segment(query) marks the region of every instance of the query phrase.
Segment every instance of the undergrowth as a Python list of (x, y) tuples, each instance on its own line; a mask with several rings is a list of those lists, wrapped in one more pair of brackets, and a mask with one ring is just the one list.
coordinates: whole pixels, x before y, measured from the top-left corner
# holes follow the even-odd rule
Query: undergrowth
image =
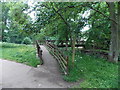
[(76, 88), (118, 88), (118, 64), (108, 62), (108, 61), (102, 58), (99, 58), (95, 56), (91, 56), (80, 52), (81, 51), (76, 50), (75, 61), (74, 66), (73, 68), (73, 64), (71, 62), (71, 56), (72, 56), (70, 52), (70, 49), (67, 49), (69, 50), (63, 53), (69, 56), (69, 74), (66, 76), (64, 76), (64, 80), (71, 82), (75, 82), (80, 80), (81, 79), (84, 81), (78, 85), (74, 86)]

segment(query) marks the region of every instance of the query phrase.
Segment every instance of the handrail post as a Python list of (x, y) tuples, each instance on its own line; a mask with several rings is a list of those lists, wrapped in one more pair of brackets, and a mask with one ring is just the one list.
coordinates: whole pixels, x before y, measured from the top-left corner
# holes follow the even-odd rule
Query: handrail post
[(43, 62), (42, 53), (43, 52), (40, 48), (39, 52), (41, 53), (39, 53), (41, 61), (42, 61), (41, 64), (42, 66)]
[(67, 68), (66, 73), (67, 71), (67, 75), (69, 71), (69, 63), (68, 59), (69, 61), (68, 56), (66, 56)]
[(37, 53), (38, 55), (37, 56), (39, 57), (41, 61), (41, 66), (43, 64), (42, 53), (42, 51), (38, 42), (37, 40), (36, 42)]
[(39, 56), (39, 46), (37, 41), (36, 41), (37, 53)]

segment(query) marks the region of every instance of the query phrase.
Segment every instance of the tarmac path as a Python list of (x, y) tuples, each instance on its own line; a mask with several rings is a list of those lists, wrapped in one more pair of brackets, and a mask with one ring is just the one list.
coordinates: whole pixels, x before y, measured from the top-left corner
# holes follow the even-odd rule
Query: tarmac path
[(19, 63), (14, 62), (12, 61), (0, 59), (0, 88), (66, 88), (70, 86), (70, 83), (64, 81), (60, 72), (58, 63), (57, 62), (44, 46), (41, 46), (42, 51), (43, 49), (43, 54), (44, 64), (39, 66), (39, 67), (36, 68), (32, 67)]

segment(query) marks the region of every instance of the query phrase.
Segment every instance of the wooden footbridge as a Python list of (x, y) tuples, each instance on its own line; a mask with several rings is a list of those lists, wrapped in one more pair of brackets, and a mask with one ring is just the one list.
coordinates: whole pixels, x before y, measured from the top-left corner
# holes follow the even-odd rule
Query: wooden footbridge
[[(43, 44), (43, 42), (44, 42), (44, 46), (46, 46), (47, 50), (48, 48), (49, 53), (53, 55), (54, 57), (58, 62), (62, 72), (66, 75), (68, 74), (69, 68), (69, 61), (70, 61), (68, 56), (64, 55), (63, 52), (64, 51), (62, 51), (57, 47), (67, 47), (71, 46), (69, 44), (66, 46), (65, 43), (64, 45), (65, 41), (61, 41), (62, 43), (57, 45), (54, 44), (55, 40), (46, 40), (46, 41), (36, 41), (37, 53), (37, 54), (41, 61), (41, 64), (44, 64), (44, 61), (42, 57), (42, 53), (41, 44)], [(85, 50), (81, 50), (81, 52), (88, 53), (89, 54), (90, 53), (94, 55), (95, 54), (99, 56), (101, 55), (105, 58), (109, 57), (108, 56), (108, 52), (107, 52), (104, 50), (100, 51), (96, 49), (91, 50), (83, 49)], [(83, 41), (79, 42), (76, 42), (78, 43), (74, 46), (77, 47), (82, 47), (80, 46), (85, 47), (85, 42)]]
[[(52, 54), (54, 57), (58, 62), (62, 72), (63, 72), (63, 74), (67, 75), (68, 73), (69, 68), (68, 70), (69, 59), (68, 56), (64, 55), (60, 49), (55, 45), (49, 42), (50, 41), (45, 41), (44, 45), (45, 45), (48, 50), (49, 50), (50, 54)], [(40, 45), (42, 44), (38, 42), (40, 41), (36, 41), (37, 54), (41, 61), (41, 65), (44, 64), (44, 61), (42, 57), (42, 52), (43, 52)]]

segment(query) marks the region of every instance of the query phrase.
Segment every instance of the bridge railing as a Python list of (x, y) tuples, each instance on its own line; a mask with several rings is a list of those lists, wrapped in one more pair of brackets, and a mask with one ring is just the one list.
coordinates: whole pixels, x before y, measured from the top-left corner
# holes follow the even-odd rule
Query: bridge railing
[(51, 43), (47, 41), (46, 40), (46, 44), (49, 49), (50, 53), (56, 58), (62, 70), (65, 75), (68, 74), (68, 56), (65, 56), (62, 52), (62, 51), (58, 49), (58, 47)]
[(37, 54), (40, 59), (41, 63), (41, 66), (43, 64), (42, 51), (41, 47), (40, 46), (38, 41), (36, 41), (36, 44)]

